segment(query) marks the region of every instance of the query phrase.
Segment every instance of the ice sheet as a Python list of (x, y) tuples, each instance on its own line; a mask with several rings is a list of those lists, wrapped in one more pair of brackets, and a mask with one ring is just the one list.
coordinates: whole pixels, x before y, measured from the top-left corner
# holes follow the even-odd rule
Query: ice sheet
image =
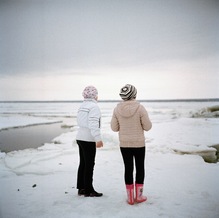
[(204, 161), (199, 152), (206, 153), (216, 151), (209, 146), (218, 143), (219, 122), (217, 118), (191, 117), (191, 113), (198, 111), (201, 107), (192, 105), (161, 105), (145, 104), (153, 123), (153, 129), (146, 134), (146, 174), (144, 188), (144, 193), (148, 198), (147, 202), (131, 206), (126, 203), (126, 194), (123, 174), (124, 170), (123, 163), (118, 144), (118, 135), (110, 130), (109, 126), (112, 109), (115, 104), (101, 104), (103, 116), (102, 121), (102, 132), (104, 147), (97, 150), (96, 162), (94, 172), (94, 185), (96, 189), (104, 194), (102, 198), (86, 198), (77, 196), (76, 184), (78, 161), (78, 149), (75, 139), (77, 127), (72, 127), (70, 131), (54, 138), (52, 143), (47, 144), (37, 149), (29, 149), (7, 153), (0, 153), (0, 215), (4, 218), (23, 217), (21, 218), (38, 217), (46, 218), (51, 217), (55, 218), (64, 217), (119, 217), (172, 217), (176, 218), (189, 217), (219, 217), (219, 191), (218, 187), (219, 181), (218, 171), (219, 163), (209, 164)]

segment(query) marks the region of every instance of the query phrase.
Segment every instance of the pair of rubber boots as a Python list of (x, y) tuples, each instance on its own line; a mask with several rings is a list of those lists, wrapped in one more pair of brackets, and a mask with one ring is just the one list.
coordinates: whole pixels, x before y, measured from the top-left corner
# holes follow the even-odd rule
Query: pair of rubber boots
[(134, 184), (130, 184), (132, 185), (126, 185), (127, 195), (128, 199), (127, 200), (128, 204), (132, 205), (136, 202), (137, 203), (141, 203), (147, 200), (147, 197), (145, 196), (143, 196), (143, 184), (135, 184), (135, 193), (136, 195), (134, 199)]

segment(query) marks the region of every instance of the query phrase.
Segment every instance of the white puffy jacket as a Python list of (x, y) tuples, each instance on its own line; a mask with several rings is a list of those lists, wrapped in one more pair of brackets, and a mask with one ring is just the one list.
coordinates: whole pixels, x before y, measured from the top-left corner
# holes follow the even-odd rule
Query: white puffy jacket
[(102, 140), (101, 137), (100, 126), (101, 128), (101, 113), (96, 100), (92, 99), (85, 99), (83, 103), (81, 105), (78, 111), (77, 118), (77, 122), (79, 127), (78, 132), (76, 136), (76, 140), (86, 141), (93, 142), (97, 142)]

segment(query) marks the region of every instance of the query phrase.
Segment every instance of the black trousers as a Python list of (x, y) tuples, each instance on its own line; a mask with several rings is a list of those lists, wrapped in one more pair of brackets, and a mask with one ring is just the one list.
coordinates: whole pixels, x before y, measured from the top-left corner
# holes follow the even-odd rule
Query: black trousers
[(94, 191), (93, 184), (93, 172), (95, 163), (96, 149), (96, 143), (94, 142), (89, 142), (77, 140), (77, 143), (79, 147), (79, 154), (80, 160), (78, 169), (77, 180), (77, 189), (85, 189), (85, 193), (89, 194), (90, 193)]
[(133, 177), (134, 165), (134, 161), (135, 159), (135, 163), (136, 173), (135, 182), (138, 184), (142, 184), (144, 183), (145, 171), (144, 165), (145, 159), (145, 147), (137, 148), (124, 148), (122, 147), (120, 148), (124, 163), (125, 170), (125, 174), (124, 176), (126, 185), (127, 184), (133, 184)]

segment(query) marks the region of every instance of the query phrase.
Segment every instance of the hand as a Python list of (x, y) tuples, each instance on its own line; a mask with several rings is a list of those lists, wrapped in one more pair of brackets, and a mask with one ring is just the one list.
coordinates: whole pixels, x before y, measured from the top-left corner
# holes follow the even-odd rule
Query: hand
[(103, 147), (103, 142), (102, 141), (98, 141), (97, 143), (96, 141), (96, 148), (100, 148)]

